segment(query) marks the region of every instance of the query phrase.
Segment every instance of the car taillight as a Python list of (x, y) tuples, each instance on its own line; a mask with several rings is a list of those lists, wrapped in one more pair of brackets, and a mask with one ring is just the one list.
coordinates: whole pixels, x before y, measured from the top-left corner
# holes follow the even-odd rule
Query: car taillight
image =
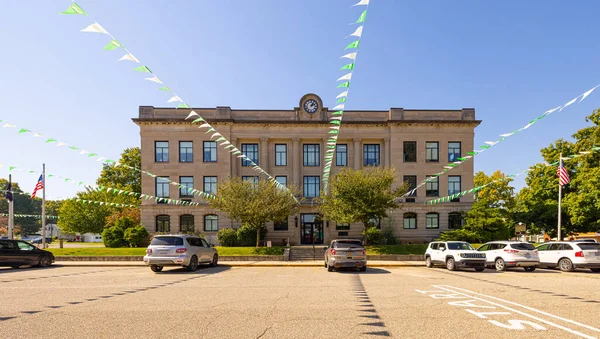
[(366, 250), (364, 249), (363, 248), (362, 255), (366, 255)]
[(510, 250), (504, 249), (505, 252), (511, 254), (516, 254), (520, 252), (517, 250), (512, 250), (512, 249)]
[(148, 254), (152, 254), (152, 249), (146, 249), (146, 253)]
[(579, 251), (575, 253), (575, 257), (584, 257), (584, 255), (583, 251)]
[(187, 250), (187, 248), (178, 248), (177, 250), (176, 248), (176, 253), (185, 253)]
[(331, 253), (332, 255), (336, 255), (336, 253), (337, 253), (335, 249), (331, 249)]
[(533, 251), (535, 252), (533, 253), (538, 254), (539, 253), (537, 249)]

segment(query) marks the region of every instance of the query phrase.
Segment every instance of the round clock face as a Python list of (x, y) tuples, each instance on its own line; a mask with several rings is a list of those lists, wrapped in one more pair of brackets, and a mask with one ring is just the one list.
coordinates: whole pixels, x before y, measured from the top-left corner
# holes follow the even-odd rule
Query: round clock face
[(310, 113), (314, 113), (316, 112), (318, 108), (318, 104), (316, 100), (312, 99), (310, 99), (305, 101), (303, 107), (306, 112)]

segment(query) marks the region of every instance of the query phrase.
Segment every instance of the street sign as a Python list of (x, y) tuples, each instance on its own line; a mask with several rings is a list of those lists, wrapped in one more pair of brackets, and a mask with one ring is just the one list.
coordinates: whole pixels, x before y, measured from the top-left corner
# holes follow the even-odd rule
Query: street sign
[(526, 225), (521, 223), (519, 223), (515, 225), (515, 234), (524, 234), (526, 231)]

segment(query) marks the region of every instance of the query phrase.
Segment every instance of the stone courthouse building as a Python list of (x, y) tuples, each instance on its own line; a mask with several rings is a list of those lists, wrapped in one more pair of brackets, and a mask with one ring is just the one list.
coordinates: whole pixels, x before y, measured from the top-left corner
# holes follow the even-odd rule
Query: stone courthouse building
[[(333, 221), (319, 221), (317, 208), (312, 201), (322, 188), (322, 174), (331, 113), (316, 94), (307, 94), (302, 97), (298, 107), (286, 110), (238, 109), (223, 107), (193, 109), (239, 149), (282, 184), (295, 184), (301, 187), (306, 198), (297, 214), (290, 217), (287, 223), (275, 224), (269, 222), (267, 239), (280, 246), (286, 238), (293, 245), (326, 243), (331, 239), (343, 237), (361, 237), (363, 224), (338, 224)], [(143, 225), (151, 232), (165, 232), (176, 233), (188, 230), (202, 232), (215, 243), (217, 230), (224, 228), (238, 228), (239, 224), (228, 219), (224, 213), (210, 208), (201, 198), (190, 195), (188, 190), (170, 184), (166, 179), (207, 192), (216, 192), (218, 182), (230, 176), (240, 176), (245, 179), (256, 180), (258, 174), (236, 157), (219, 146), (195, 124), (185, 119), (190, 110), (139, 106), (139, 117), (132, 120), (140, 127), (142, 160), (142, 169), (154, 174), (156, 178), (142, 174), (142, 193), (159, 197), (197, 202), (201, 206), (186, 206), (158, 203), (153, 200), (142, 200), (141, 215)], [(474, 128), (479, 125), (474, 109), (468, 108), (457, 110), (411, 110), (400, 108), (392, 108), (385, 111), (345, 111), (332, 168), (332, 174), (346, 167), (357, 169), (370, 165), (395, 167), (400, 180), (409, 182), (413, 186), (442, 169), (444, 165), (464, 155), (474, 147)], [(471, 160), (418, 189), (415, 195), (403, 198), (402, 207), (392, 212), (390, 219), (375, 221), (384, 227), (393, 227), (397, 238), (401, 243), (421, 243), (430, 241), (441, 232), (459, 226), (462, 221), (460, 212), (469, 210), (472, 204), (472, 195), (467, 195), (448, 203), (425, 205), (426, 200), (459, 192), (473, 187), (474, 169)]]

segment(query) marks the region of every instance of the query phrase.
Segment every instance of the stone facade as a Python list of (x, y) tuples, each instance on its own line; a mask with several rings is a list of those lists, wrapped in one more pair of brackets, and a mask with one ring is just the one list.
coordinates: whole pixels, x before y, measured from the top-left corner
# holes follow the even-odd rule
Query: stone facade
[[(339, 162), (360, 170), (368, 161), (377, 161), (380, 166), (394, 166), (403, 181), (406, 176), (415, 176), (418, 184), (428, 175), (439, 172), (449, 161), (449, 147), (454, 146), (454, 156), (463, 156), (474, 147), (474, 128), (481, 122), (475, 119), (475, 109), (466, 108), (459, 110), (407, 110), (400, 108), (392, 108), (387, 111), (345, 111), (337, 145), (346, 145), (346, 160), (341, 153)], [(242, 151), (242, 144), (250, 144), (258, 150), (257, 164), (273, 176), (285, 176), (288, 183), (306, 187), (303, 181), (321, 179), (329, 127), (328, 120), (332, 112), (322, 105), (321, 99), (312, 93), (301, 97), (300, 105), (292, 110), (235, 110), (227, 107), (193, 109)], [(190, 110), (140, 106), (139, 117), (132, 120), (140, 126), (142, 161), (142, 168), (158, 176), (168, 176), (170, 180), (180, 182), (182, 177), (193, 177), (193, 187), (206, 191), (205, 183), (206, 177), (216, 177), (219, 181), (231, 176), (257, 176), (250, 167), (243, 166), (240, 160), (219, 146), (213, 163), (209, 144), (205, 147), (205, 141), (211, 141), (210, 136), (185, 119)], [(455, 202), (427, 206), (425, 200), (435, 198), (435, 187), (431, 187), (427, 197), (425, 184), (397, 210), (393, 211), (390, 218), (380, 223), (394, 227), (396, 237), (403, 243), (418, 243), (427, 242), (449, 227), (449, 214), (466, 211), (472, 206), (472, 196), (463, 196)], [(151, 233), (158, 230), (157, 215), (162, 220), (168, 219), (171, 234), (179, 232), (181, 216), (190, 224), (193, 215), (193, 227), (216, 243), (216, 232), (206, 228), (214, 227), (223, 228), (240, 226), (218, 211), (212, 210), (198, 197), (181, 197), (178, 187), (169, 184), (169, 192), (160, 192), (155, 178), (142, 175), (142, 193), (157, 196), (161, 193), (172, 199), (189, 199), (202, 205), (198, 207), (161, 204), (151, 200), (143, 200), (141, 209), (142, 223)], [(287, 228), (283, 224), (278, 231), (269, 222), (267, 239), (280, 246), (287, 238), (292, 245), (312, 243), (312, 236), (318, 243), (341, 237), (361, 238), (362, 224), (354, 224), (338, 227), (333, 221), (310, 224), (317, 210), (308, 198), (298, 214), (289, 218)], [(473, 187), (473, 161), (469, 161), (439, 178), (438, 196), (448, 196), (450, 175), (454, 182), (453, 189), (465, 190)], [(307, 151), (318, 149), (317, 158), (308, 157), (308, 164), (304, 163), (304, 145), (309, 145)], [(408, 160), (412, 160), (411, 145), (416, 145), (416, 162), (405, 161), (405, 151)], [(332, 174), (345, 167), (337, 165), (337, 155), (332, 166)], [(285, 165), (276, 162), (276, 144), (279, 151), (279, 161), (285, 156)], [(205, 219), (206, 215), (217, 215), (217, 222)], [(435, 227), (437, 214), (437, 228), (427, 228), (426, 224)], [(166, 221), (161, 222), (162, 227), (166, 227)], [(311, 162), (318, 158), (318, 164)], [(164, 156), (168, 149), (168, 158)]]

